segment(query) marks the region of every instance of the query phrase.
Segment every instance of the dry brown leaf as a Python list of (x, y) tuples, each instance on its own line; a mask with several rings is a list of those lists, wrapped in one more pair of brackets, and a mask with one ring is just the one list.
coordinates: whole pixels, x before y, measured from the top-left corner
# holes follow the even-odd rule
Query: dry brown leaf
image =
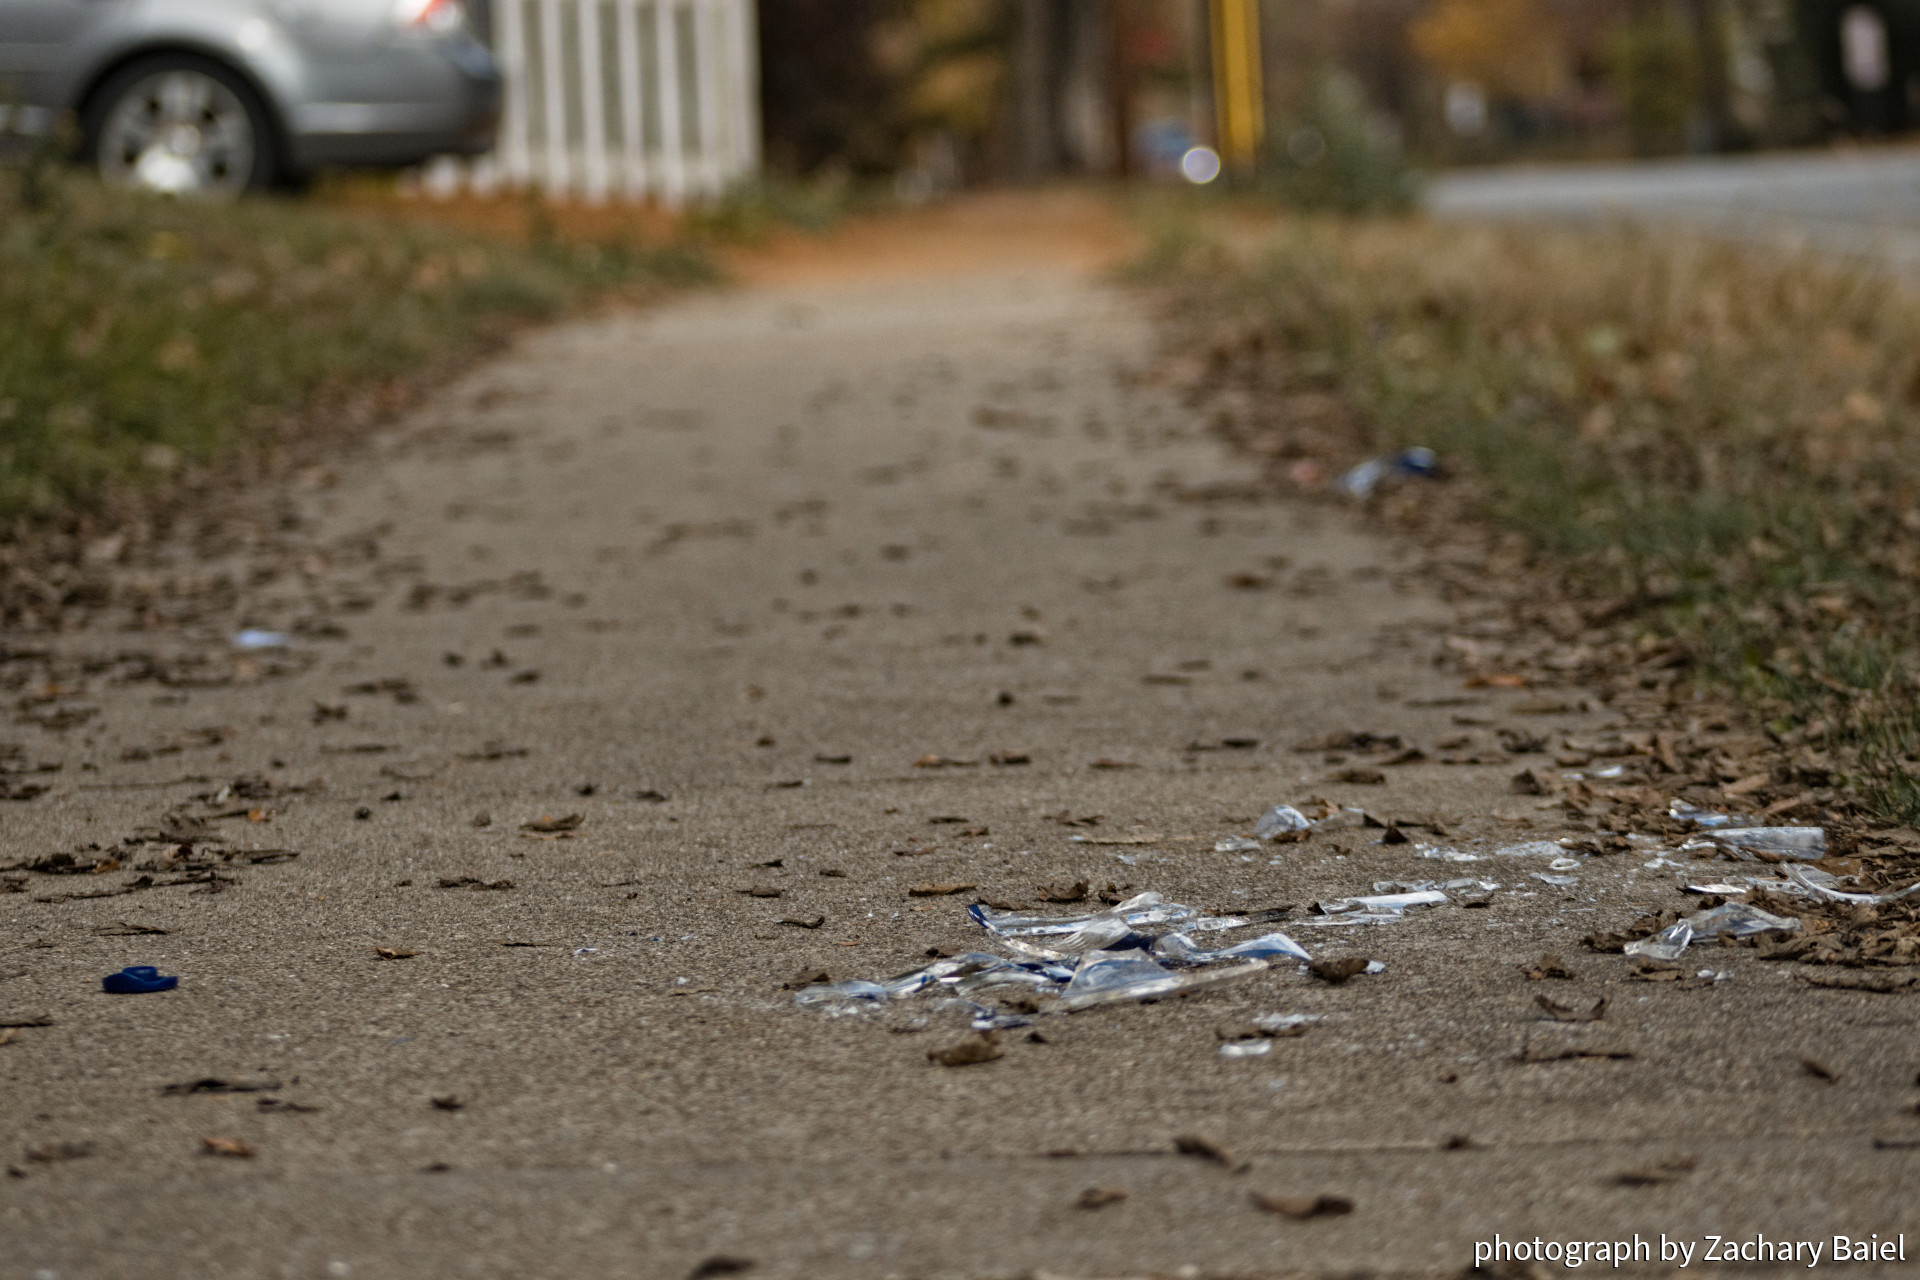
[(913, 767), (926, 768), (975, 767), (979, 764), (978, 760), (956, 758), (929, 753), (913, 761)]
[(1577, 980), (1578, 974), (1566, 967), (1558, 954), (1547, 953), (1542, 955), (1532, 966), (1520, 965), (1520, 971), (1527, 979), (1536, 981), (1549, 979), (1566, 980)]
[(1005, 1055), (1001, 1045), (999, 1032), (990, 1030), (971, 1034), (945, 1048), (927, 1051), (927, 1058), (935, 1064), (950, 1067), (981, 1064), (999, 1059)]
[(822, 913), (804, 917), (784, 917), (774, 922), (779, 925), (795, 927), (811, 930), (820, 928), (825, 922), (825, 917)]
[(1535, 996), (1535, 1002), (1552, 1020), (1562, 1022), (1595, 1022), (1603, 1020), (1610, 998), (1602, 995), (1590, 1007), (1580, 1008), (1561, 1003), (1543, 994)]
[(1300, 1220), (1324, 1216), (1337, 1216), (1353, 1213), (1354, 1201), (1348, 1197), (1323, 1193), (1316, 1195), (1284, 1196), (1255, 1191), (1249, 1195), (1255, 1205), (1264, 1211)]
[(527, 833), (540, 834), (555, 834), (571, 832), (579, 829), (583, 821), (582, 814), (574, 813), (558, 818), (544, 815), (539, 819), (522, 824), (520, 830)]
[(1244, 1163), (1238, 1161), (1227, 1147), (1203, 1135), (1188, 1134), (1175, 1136), (1173, 1142), (1176, 1151), (1181, 1154), (1207, 1160), (1235, 1172), (1242, 1171), (1246, 1167)]
[(1802, 1055), (1799, 1060), (1801, 1066), (1806, 1073), (1816, 1078), (1830, 1083), (1837, 1082), (1840, 1078), (1840, 1074), (1837, 1070), (1810, 1056)]
[(1695, 1168), (1697, 1162), (1689, 1157), (1674, 1157), (1659, 1161), (1652, 1165), (1622, 1171), (1615, 1174), (1611, 1180), (1619, 1185), (1632, 1186), (1649, 1186), (1666, 1184), (1679, 1181)]
[(1335, 960), (1329, 958), (1309, 962), (1308, 971), (1313, 976), (1336, 986), (1365, 971), (1369, 962), (1364, 958), (1348, 957)]

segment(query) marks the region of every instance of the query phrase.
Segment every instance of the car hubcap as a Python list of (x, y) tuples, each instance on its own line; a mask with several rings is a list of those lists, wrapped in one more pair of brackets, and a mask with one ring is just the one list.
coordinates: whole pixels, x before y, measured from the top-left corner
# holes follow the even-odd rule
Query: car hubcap
[(99, 153), (101, 173), (111, 183), (178, 195), (231, 195), (245, 189), (252, 174), (255, 144), (252, 122), (242, 102), (226, 85), (206, 74), (189, 70), (159, 72), (136, 83), (112, 105), (103, 128)]

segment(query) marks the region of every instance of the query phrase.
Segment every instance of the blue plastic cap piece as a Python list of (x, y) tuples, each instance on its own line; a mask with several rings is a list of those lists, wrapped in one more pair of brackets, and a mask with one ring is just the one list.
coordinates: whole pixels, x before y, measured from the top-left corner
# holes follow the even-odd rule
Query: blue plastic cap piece
[(177, 976), (161, 976), (155, 966), (131, 966), (118, 973), (103, 978), (103, 988), (107, 993), (122, 994), (139, 994), (166, 991), (176, 987), (179, 980)]
[(1439, 459), (1432, 449), (1422, 446), (1416, 446), (1402, 450), (1392, 458), (1393, 466), (1402, 474), (1427, 478), (1437, 477), (1439, 473)]

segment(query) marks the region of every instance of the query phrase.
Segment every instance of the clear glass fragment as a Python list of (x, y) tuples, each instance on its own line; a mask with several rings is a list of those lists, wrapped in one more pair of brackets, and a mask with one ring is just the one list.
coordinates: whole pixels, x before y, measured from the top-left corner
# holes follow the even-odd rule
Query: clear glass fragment
[(1199, 916), (1199, 910), (1189, 906), (1166, 903), (1159, 893), (1149, 891), (1134, 896), (1104, 911), (1064, 917), (1036, 916), (997, 911), (980, 903), (972, 904), (967, 910), (977, 923), (1002, 938), (1047, 935), (1071, 935), (1097, 922), (1118, 920), (1128, 926), (1184, 922)]
[(1556, 859), (1566, 857), (1567, 849), (1556, 841), (1541, 840), (1524, 842), (1502, 847), (1495, 850), (1496, 855), (1512, 857), (1517, 856), (1543, 856)]
[(1259, 840), (1240, 836), (1233, 836), (1218, 840), (1214, 846), (1214, 852), (1229, 854), (1259, 852), (1263, 846)]
[(1446, 893), (1433, 889), (1417, 891), (1374, 895), (1332, 900), (1315, 904), (1315, 909), (1322, 915), (1336, 915), (1354, 912), (1377, 914), (1398, 914), (1411, 907), (1444, 904), (1448, 899)]
[(1814, 895), (1828, 899), (1874, 905), (1897, 901), (1920, 892), (1920, 882), (1901, 890), (1881, 893), (1858, 893), (1840, 890), (1834, 886), (1841, 882), (1839, 878), (1818, 868), (1791, 866), (1784, 867), (1785, 876)]
[(1701, 807), (1676, 797), (1671, 801), (1668, 812), (1670, 817), (1705, 828), (1722, 827), (1732, 823), (1736, 820), (1730, 815)]
[(1693, 926), (1685, 919), (1649, 937), (1628, 943), (1622, 948), (1625, 954), (1670, 961), (1676, 960), (1683, 954), (1693, 937)]
[(285, 633), (259, 629), (243, 629), (232, 636), (232, 645), (236, 648), (248, 650), (288, 647), (291, 638)]
[(1159, 972), (1156, 978), (1144, 968), (1135, 968), (1123, 977), (1119, 974), (1102, 975), (1099, 986), (1086, 986), (1076, 991), (1072, 983), (1055, 1008), (1065, 1012), (1112, 1003), (1149, 999), (1206, 989), (1265, 971), (1270, 967), (1268, 961), (1256, 959), (1226, 968), (1212, 968), (1175, 973), (1162, 969), (1148, 959), (1147, 964)]
[[(1750, 859), (1753, 854), (1760, 853), (1809, 861), (1816, 861), (1826, 856), (1827, 843), (1824, 829), (1817, 827), (1741, 827), (1716, 829), (1708, 832), (1706, 838), (1719, 847)], [(1690, 840), (1685, 847), (1692, 847), (1695, 842)]]
[(1216, 950), (1209, 950), (1198, 947), (1183, 933), (1164, 934), (1153, 942), (1153, 953), (1173, 963), (1191, 966), (1213, 963), (1224, 959), (1289, 957), (1301, 960), (1312, 960), (1310, 954), (1286, 934), (1276, 932)]
[(1096, 951), (1082, 957), (1066, 990), (1069, 996), (1136, 985), (1168, 976), (1168, 971), (1148, 954), (1141, 951)]
[(1274, 1032), (1284, 1032), (1302, 1026), (1318, 1023), (1324, 1020), (1324, 1015), (1301, 1013), (1279, 1014), (1275, 1013), (1257, 1015), (1251, 1019), (1254, 1025), (1263, 1031)]
[(1229, 1058), (1247, 1058), (1265, 1056), (1271, 1051), (1273, 1041), (1263, 1038), (1249, 1041), (1235, 1041), (1223, 1043), (1219, 1046), (1219, 1055)]
[(1761, 932), (1799, 930), (1801, 922), (1796, 918), (1782, 917), (1743, 902), (1729, 902), (1717, 907), (1694, 913), (1684, 921), (1692, 927), (1692, 937), (1699, 938), (1717, 936), (1724, 933), (1736, 937), (1744, 937)]
[(1281, 835), (1310, 829), (1313, 824), (1297, 809), (1290, 805), (1280, 804), (1271, 808), (1261, 815), (1254, 829), (1255, 838), (1261, 840), (1271, 840)]
[(1420, 845), (1416, 847), (1415, 856), (1422, 858), (1451, 862), (1471, 862), (1483, 860), (1483, 855), (1445, 846)]
[(864, 980), (850, 980), (834, 983), (820, 983), (803, 988), (795, 994), (795, 1003), (799, 1005), (809, 1005), (841, 1000), (884, 1002), (890, 997), (886, 987), (878, 983)]
[(1124, 920), (1107, 917), (1095, 917), (1082, 927), (1057, 939), (1051, 939), (1044, 945), (1009, 936), (1001, 938), (1003, 945), (1024, 955), (1042, 959), (1068, 959), (1090, 951), (1111, 948), (1123, 942), (1133, 932)]

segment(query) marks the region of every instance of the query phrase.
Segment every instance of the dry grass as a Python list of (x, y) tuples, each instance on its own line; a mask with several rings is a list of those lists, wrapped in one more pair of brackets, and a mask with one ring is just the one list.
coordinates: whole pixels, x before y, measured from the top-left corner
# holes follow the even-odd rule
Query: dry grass
[(550, 235), (528, 237), (428, 225), (310, 202), (260, 199), (221, 206), (111, 193), (75, 176), (33, 166), (0, 174), (0, 529), (84, 509), (112, 490), (170, 474), (188, 463), (217, 456), (313, 398), (363, 386), (455, 356), (503, 330), (614, 288), (682, 282), (712, 273), (704, 257), (670, 245), (654, 249)]
[[(1521, 534), (1536, 553), (1559, 565), (1573, 593), (1616, 602), (1652, 634), (1684, 638), (1703, 677), (1739, 691), (1778, 740), (1831, 753), (1851, 794), (1874, 817), (1920, 822), (1920, 605), (1913, 590), (1920, 581), (1920, 300), (1881, 277), (1827, 260), (1667, 233), (1426, 224), (1299, 222), (1263, 234), (1257, 251), (1199, 244), (1189, 227), (1165, 237), (1151, 267), (1218, 336), (1215, 351), (1262, 348), (1244, 440), (1276, 461), (1425, 443), (1474, 477), (1480, 515)], [(1318, 396), (1341, 403), (1337, 424), (1284, 411)]]

